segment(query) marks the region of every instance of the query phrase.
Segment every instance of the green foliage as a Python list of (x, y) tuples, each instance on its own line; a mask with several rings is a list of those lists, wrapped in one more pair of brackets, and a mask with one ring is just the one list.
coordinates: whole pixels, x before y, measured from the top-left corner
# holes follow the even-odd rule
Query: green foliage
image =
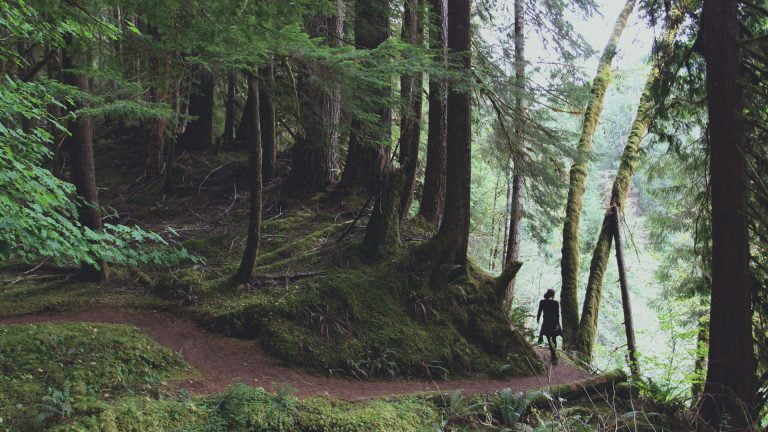
[(177, 376), (187, 368), (180, 357), (157, 345), (132, 327), (126, 325), (76, 324), (53, 324), (0, 326), (0, 416), (6, 424), (17, 430), (38, 430), (41, 426), (77, 415), (85, 414), (124, 394), (152, 395), (165, 380)]

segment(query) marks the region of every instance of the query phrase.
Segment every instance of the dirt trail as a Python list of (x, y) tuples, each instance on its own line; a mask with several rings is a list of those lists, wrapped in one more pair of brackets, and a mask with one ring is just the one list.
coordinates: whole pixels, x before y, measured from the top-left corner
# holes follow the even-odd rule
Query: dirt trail
[(509, 388), (518, 391), (533, 389), (578, 380), (585, 377), (585, 373), (568, 364), (547, 368), (547, 375), (501, 380), (496, 380), (483, 377), (432, 382), (411, 380), (371, 381), (361, 381), (340, 377), (322, 377), (281, 365), (279, 361), (267, 355), (255, 341), (240, 340), (208, 332), (191, 322), (166, 313), (152, 312), (121, 311), (113, 309), (99, 309), (73, 313), (46, 313), (1, 319), (0, 324), (18, 324), (52, 322), (83, 322), (129, 324), (142, 330), (160, 344), (179, 353), (186, 362), (201, 372), (203, 379), (180, 383), (179, 387), (184, 388), (195, 394), (201, 394), (222, 391), (235, 382), (267, 388), (289, 386), (297, 389), (298, 396), (327, 395), (342, 399), (353, 400), (434, 390), (450, 391), (461, 388), (467, 393), (480, 393)]

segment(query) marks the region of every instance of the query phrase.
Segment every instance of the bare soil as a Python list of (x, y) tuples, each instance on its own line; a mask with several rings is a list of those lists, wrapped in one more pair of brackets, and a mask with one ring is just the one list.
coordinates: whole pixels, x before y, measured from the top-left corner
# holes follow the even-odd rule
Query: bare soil
[(0, 320), (0, 324), (24, 324), (50, 322), (90, 322), (97, 323), (130, 324), (140, 329), (160, 344), (180, 354), (185, 361), (200, 372), (199, 378), (177, 383), (177, 387), (185, 389), (194, 394), (204, 394), (222, 391), (235, 382), (272, 389), (284, 386), (295, 388), (299, 397), (325, 395), (340, 399), (355, 400), (430, 391), (450, 391), (461, 389), (467, 394), (484, 393), (510, 388), (514, 391), (524, 391), (579, 380), (589, 376), (565, 360), (558, 366), (550, 366), (548, 351), (541, 349), (537, 350), (547, 366), (545, 375), (515, 378), (501, 380), (482, 377), (436, 381), (422, 381), (401, 379), (381, 381), (363, 381), (342, 377), (323, 377), (288, 367), (265, 353), (256, 341), (236, 339), (208, 332), (192, 322), (166, 313), (156, 312), (123, 311), (115, 309), (95, 309), (72, 313), (45, 313), (15, 317)]

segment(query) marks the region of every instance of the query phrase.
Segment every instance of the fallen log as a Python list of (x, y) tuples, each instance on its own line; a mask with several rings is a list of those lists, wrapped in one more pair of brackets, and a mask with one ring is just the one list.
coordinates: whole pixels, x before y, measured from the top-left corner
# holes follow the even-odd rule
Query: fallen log
[(555, 385), (526, 393), (527, 403), (526, 412), (529, 412), (532, 408), (543, 409), (553, 405), (560, 406), (560, 399), (570, 401), (615, 391), (616, 386), (620, 383), (627, 381), (627, 374), (621, 369), (616, 369), (603, 374), (568, 383)]

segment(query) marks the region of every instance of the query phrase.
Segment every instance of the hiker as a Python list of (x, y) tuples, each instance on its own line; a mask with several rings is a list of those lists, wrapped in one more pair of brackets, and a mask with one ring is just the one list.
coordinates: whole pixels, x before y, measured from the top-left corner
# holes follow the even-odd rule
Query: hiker
[(560, 314), (560, 310), (558, 301), (554, 300), (555, 293), (555, 289), (548, 289), (544, 295), (544, 298), (540, 301), (537, 316), (537, 323), (539, 322), (543, 313), (543, 320), (538, 341), (539, 345), (543, 343), (543, 337), (546, 337), (551, 356), (551, 361), (553, 365), (557, 365), (558, 361), (556, 352), (557, 344), (556, 336), (562, 336), (562, 331), (559, 320)]

